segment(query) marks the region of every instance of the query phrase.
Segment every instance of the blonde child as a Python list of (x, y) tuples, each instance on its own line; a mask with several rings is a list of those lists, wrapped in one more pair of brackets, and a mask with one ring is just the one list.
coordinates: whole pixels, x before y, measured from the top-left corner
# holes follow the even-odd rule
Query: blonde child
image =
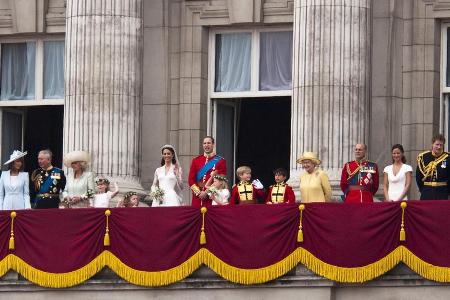
[(97, 179), (95, 183), (96, 183), (97, 193), (89, 200), (90, 204), (90, 207), (102, 208), (106, 208), (109, 207), (109, 203), (111, 199), (115, 196), (116, 196), (119, 191), (118, 185), (115, 181), (114, 186), (115, 191), (109, 191), (110, 182), (108, 179), (104, 178), (100, 178), (98, 179)]
[(136, 192), (127, 192), (124, 197), (122, 201), (121, 199), (117, 205), (117, 207), (138, 207), (139, 205), (140, 200), (139, 197)]
[(245, 204), (257, 204), (259, 199), (265, 199), (265, 191), (263, 186), (261, 182), (257, 179), (251, 181), (251, 168), (247, 166), (242, 166), (236, 169), (236, 174), (241, 182), (233, 186), (230, 201), (230, 205)]
[(223, 174), (216, 174), (216, 171), (213, 171), (213, 174), (206, 183), (205, 188), (206, 186), (206, 191), (209, 197), (212, 201), (212, 205), (225, 205), (229, 204), (230, 193), (227, 187), (227, 177)]

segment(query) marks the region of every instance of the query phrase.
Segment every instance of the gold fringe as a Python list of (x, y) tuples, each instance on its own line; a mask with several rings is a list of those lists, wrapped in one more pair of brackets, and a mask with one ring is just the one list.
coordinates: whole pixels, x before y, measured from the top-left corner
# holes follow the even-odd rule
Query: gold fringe
[(232, 282), (246, 285), (263, 283), (277, 278), (285, 274), (294, 268), (300, 260), (300, 248), (297, 248), (294, 252), (282, 260), (274, 264), (267, 267), (255, 269), (243, 269), (234, 267), (222, 261), (207, 249), (200, 249), (205, 250), (204, 255), (204, 263), (216, 273), (227, 280)]
[(322, 261), (305, 249), (299, 248), (301, 252), (300, 256), (301, 256), (300, 262), (313, 272), (326, 278), (337, 282), (356, 283), (364, 282), (375, 278), (385, 273), (394, 267), (402, 260), (403, 246), (398, 247), (386, 256), (371, 264), (365, 266), (349, 268), (331, 265)]
[(403, 255), (403, 262), (410, 268), (415, 272), (421, 276), (427, 279), (432, 280), (439, 282), (450, 282), (450, 267), (442, 267), (436, 266), (426, 262), (418, 257), (408, 249), (406, 247), (402, 247)]
[(183, 263), (178, 266), (168, 270), (151, 272), (137, 270), (129, 267), (122, 262), (110, 252), (106, 250), (108, 257), (108, 266), (119, 276), (128, 282), (136, 285), (147, 286), (161, 286), (168, 285), (181, 280), (192, 274), (195, 270), (199, 268), (204, 260), (205, 249), (200, 249), (200, 250)]

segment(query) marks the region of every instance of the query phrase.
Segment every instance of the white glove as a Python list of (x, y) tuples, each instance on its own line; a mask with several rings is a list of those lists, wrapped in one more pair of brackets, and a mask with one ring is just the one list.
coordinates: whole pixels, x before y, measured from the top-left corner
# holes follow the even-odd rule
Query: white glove
[(259, 179), (254, 179), (256, 180), (253, 180), (252, 184), (254, 185), (256, 189), (263, 189), (264, 187), (260, 181)]

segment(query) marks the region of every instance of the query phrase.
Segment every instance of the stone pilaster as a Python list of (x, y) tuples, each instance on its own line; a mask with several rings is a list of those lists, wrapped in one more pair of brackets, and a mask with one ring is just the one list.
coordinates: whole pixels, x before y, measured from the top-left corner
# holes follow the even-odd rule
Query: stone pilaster
[(105, 1), (99, 0), (82, 1), (78, 0), (67, 0), (66, 21), (65, 73), (64, 152), (81, 149), (90, 152), (93, 158), (92, 169), (96, 174), (111, 177), (119, 182), (122, 191), (141, 189), (140, 184), (140, 144), (142, 93), (142, 56), (143, 4), (142, 0)]
[(301, 168), (295, 161), (304, 151), (315, 151), (322, 161), (322, 168), (327, 171), (333, 184), (336, 184), (343, 164), (353, 157), (352, 150), (355, 143), (368, 141), (369, 128), (370, 92), (371, 0), (324, 0), (320, 1), (304, 0), (296, 0), (294, 9), (293, 42), (294, 53), (291, 145), (291, 183), (298, 186), (298, 179)]

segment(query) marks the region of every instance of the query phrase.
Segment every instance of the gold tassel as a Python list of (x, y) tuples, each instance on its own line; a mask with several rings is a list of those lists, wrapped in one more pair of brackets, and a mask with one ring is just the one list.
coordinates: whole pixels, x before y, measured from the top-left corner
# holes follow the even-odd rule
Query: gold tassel
[(402, 212), (402, 217), (400, 233), (400, 241), (406, 241), (406, 233), (404, 227), (404, 218), (405, 210), (407, 206), (407, 203), (403, 201), (401, 204)]
[(303, 210), (305, 209), (305, 205), (304, 204), (300, 204), (299, 206), (300, 216), (299, 227), (297, 239), (297, 242), (303, 242), (303, 235), (302, 226)]
[(11, 229), (9, 243), (9, 250), (14, 250), (15, 248), (14, 230), (14, 219), (16, 216), (17, 215), (15, 211), (12, 211), (10, 215), (11, 219)]
[(200, 243), (201, 245), (205, 245), (206, 243), (205, 224), (205, 215), (207, 211), (207, 209), (206, 207), (202, 207), (201, 209), (202, 217), (202, 224), (200, 236)]
[(104, 238), (104, 243), (103, 241), (104, 246), (110, 246), (109, 226), (109, 216), (111, 215), (111, 211), (109, 209), (105, 211), (106, 221), (106, 228)]

